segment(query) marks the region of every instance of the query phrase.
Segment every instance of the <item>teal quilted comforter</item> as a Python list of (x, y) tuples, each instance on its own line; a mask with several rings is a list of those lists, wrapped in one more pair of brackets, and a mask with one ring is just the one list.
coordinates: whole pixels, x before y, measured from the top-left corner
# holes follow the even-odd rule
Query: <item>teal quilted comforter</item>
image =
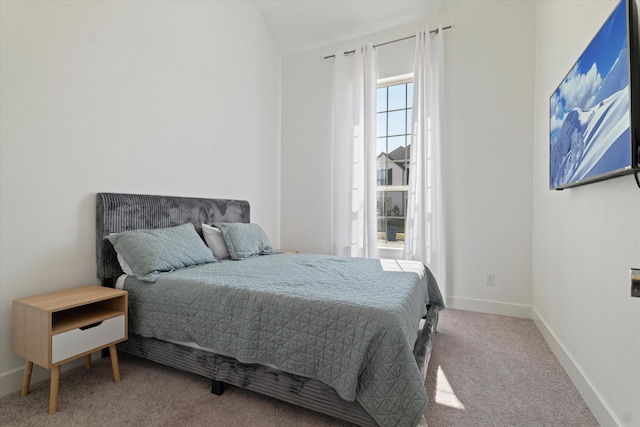
[(422, 264), (417, 262), (335, 257), (305, 254), (278, 254), (237, 261), (230, 260), (177, 270), (158, 279), (155, 283), (141, 282), (131, 276), (126, 279), (124, 288), (129, 292), (129, 331), (143, 336), (185, 342), (194, 342), (219, 354), (232, 357), (242, 362), (272, 365), (283, 371), (319, 380), (333, 387), (343, 399), (358, 402), (382, 426), (413, 426), (419, 421), (427, 405), (426, 391), (413, 354), (420, 318), (425, 315), (427, 304), (444, 306), (435, 278)]

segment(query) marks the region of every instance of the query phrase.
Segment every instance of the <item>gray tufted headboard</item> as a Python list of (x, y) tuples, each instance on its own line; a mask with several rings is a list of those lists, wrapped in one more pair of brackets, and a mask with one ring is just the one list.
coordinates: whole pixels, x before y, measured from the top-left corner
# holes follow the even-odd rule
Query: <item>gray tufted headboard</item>
[(250, 207), (247, 201), (238, 200), (216, 199), (111, 193), (97, 193), (96, 202), (96, 244), (97, 276), (104, 284), (108, 285), (122, 273), (114, 250), (110, 242), (103, 238), (109, 234), (136, 229), (148, 229), (168, 227), (179, 225), (189, 222), (193, 223), (197, 231), (201, 234), (201, 224), (217, 222), (250, 222)]

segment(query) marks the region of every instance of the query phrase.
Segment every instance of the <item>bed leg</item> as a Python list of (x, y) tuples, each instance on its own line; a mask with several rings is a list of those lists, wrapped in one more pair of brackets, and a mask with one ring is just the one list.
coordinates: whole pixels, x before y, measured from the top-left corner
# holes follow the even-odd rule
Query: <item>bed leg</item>
[(211, 393), (212, 393), (219, 396), (223, 394), (224, 392), (224, 382), (216, 380), (212, 380)]

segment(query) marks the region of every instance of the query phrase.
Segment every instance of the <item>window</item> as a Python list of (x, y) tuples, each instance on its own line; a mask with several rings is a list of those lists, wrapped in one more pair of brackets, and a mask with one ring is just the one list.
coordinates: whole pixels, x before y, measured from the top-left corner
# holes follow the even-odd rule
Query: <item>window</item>
[(378, 169), (377, 172), (377, 186), (382, 186), (387, 185), (388, 182), (392, 182), (393, 170), (394, 169), (383, 170), (385, 169)]
[(377, 196), (377, 221), (378, 247), (393, 247), (402, 248), (404, 244), (404, 234), (407, 204), (412, 116), (412, 101), (413, 90), (412, 75), (379, 81), (377, 92)]

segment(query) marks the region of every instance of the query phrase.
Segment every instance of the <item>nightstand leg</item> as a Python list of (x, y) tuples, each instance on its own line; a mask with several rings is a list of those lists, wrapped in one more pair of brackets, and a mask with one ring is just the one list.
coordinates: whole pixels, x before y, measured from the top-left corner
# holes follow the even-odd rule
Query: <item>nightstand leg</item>
[(58, 395), (59, 386), (60, 370), (60, 365), (52, 366), (51, 374), (50, 397), (49, 410), (49, 414), (53, 414), (57, 411)]
[(21, 392), (21, 396), (26, 396), (29, 392), (29, 390), (31, 378), (33, 367), (33, 362), (27, 360), (25, 364), (23, 379), (23, 382)]
[(114, 382), (119, 382), (120, 380), (120, 373), (117, 353), (116, 346), (115, 344), (109, 346), (110, 357), (111, 361), (113, 374)]
[(85, 356), (85, 368), (86, 370), (90, 370), (91, 368), (91, 354), (89, 354)]

